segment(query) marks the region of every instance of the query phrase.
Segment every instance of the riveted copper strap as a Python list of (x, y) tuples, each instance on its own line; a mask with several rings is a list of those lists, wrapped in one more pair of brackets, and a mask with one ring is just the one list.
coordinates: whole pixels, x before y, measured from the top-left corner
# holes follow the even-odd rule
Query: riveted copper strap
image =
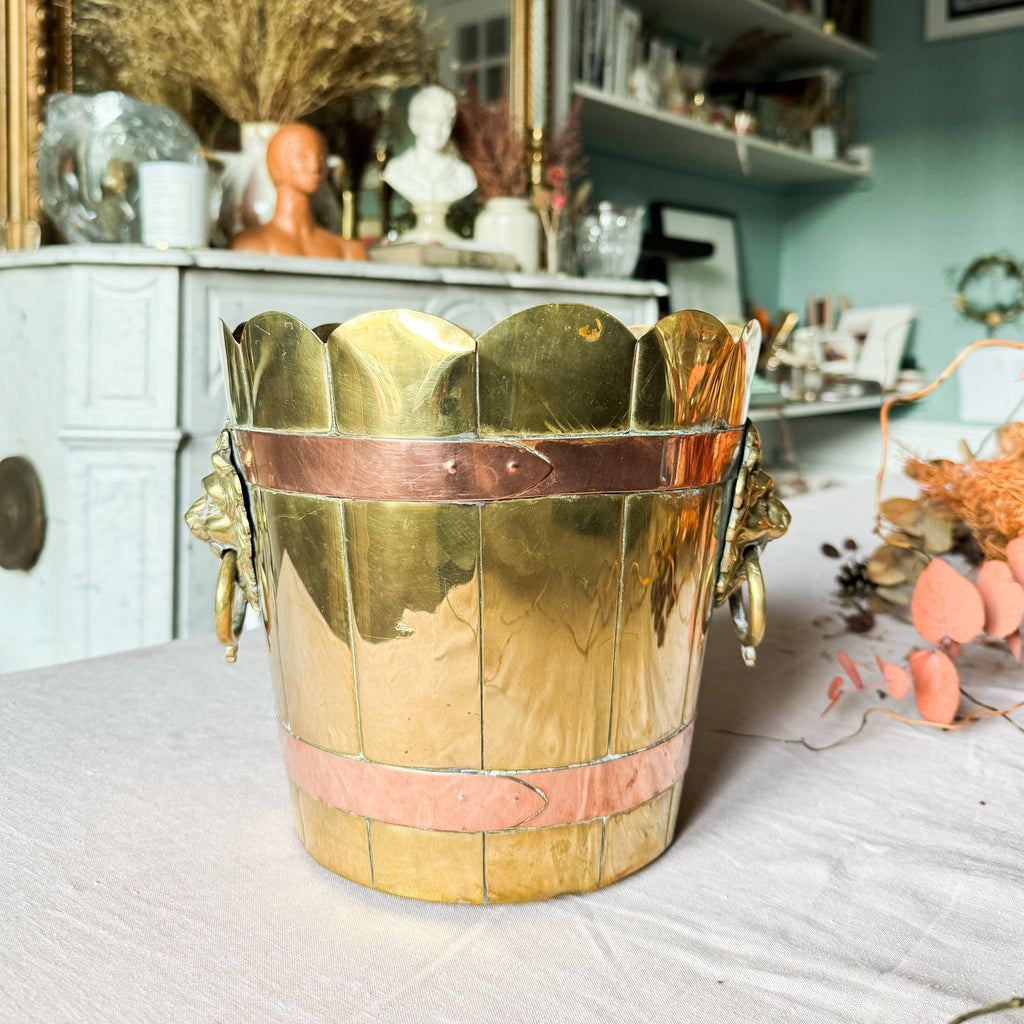
[(330, 806), (368, 819), (417, 828), (458, 832), (496, 831), (514, 828), (537, 828), (587, 821), (634, 808), (667, 789), (682, 777), (687, 764), (692, 738), (692, 722), (662, 742), (628, 754), (579, 765), (535, 771), (492, 772), (459, 770), (427, 770), (385, 765), (325, 750), (307, 743), (282, 726), (279, 732), (288, 776), (300, 789)]
[(656, 434), (533, 438), (515, 442), (471, 438), (446, 440), (365, 438), (276, 433), (234, 429), (232, 434), (241, 467), (250, 483), (283, 491), (362, 500), (473, 502), (566, 495), (651, 492), (701, 487), (721, 482), (731, 473), (743, 435), (743, 427), (689, 434)]

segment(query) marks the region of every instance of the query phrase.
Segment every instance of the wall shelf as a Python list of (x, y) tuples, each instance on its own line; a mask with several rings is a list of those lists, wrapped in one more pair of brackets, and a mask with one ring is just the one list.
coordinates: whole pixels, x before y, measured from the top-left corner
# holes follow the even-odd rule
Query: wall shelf
[(783, 11), (765, 0), (642, 0), (641, 6), (646, 18), (658, 25), (661, 31), (699, 42), (707, 39), (718, 49), (743, 32), (758, 29), (773, 33), (784, 33), (785, 37), (772, 50), (768, 64), (772, 67), (788, 67), (827, 64), (849, 70), (865, 70), (877, 60), (877, 54), (869, 48), (844, 36), (822, 31), (806, 18)]
[(864, 169), (844, 161), (825, 161), (799, 150), (754, 136), (743, 136), (665, 111), (658, 110), (577, 82), (573, 92), (583, 99), (582, 127), (588, 150), (614, 154), (627, 154), (631, 160), (644, 161), (678, 169), (685, 165), (696, 171), (723, 173), (757, 184), (773, 187), (812, 183), (853, 183), (868, 177)]

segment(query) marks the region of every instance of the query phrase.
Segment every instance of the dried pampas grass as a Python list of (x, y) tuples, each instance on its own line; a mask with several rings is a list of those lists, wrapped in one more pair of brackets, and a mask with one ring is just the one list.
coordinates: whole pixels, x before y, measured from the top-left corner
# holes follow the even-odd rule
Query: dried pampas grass
[(999, 432), (1000, 455), (990, 459), (970, 459), (960, 463), (946, 460), (932, 461), (910, 457), (905, 464), (905, 473), (920, 486), (922, 496), (966, 525), (987, 558), (1005, 560), (1007, 542), (1024, 535), (1024, 423), (1007, 423)]
[(120, 88), (145, 100), (147, 82), (169, 91), (194, 88), (205, 95), (236, 122), (285, 122), (298, 119), (341, 97), (353, 96), (378, 86), (392, 89), (418, 81), (422, 72), (425, 33), (423, 7), (409, 0), (134, 0), (91, 0), (77, 19), (76, 32), (88, 48), (120, 72)]

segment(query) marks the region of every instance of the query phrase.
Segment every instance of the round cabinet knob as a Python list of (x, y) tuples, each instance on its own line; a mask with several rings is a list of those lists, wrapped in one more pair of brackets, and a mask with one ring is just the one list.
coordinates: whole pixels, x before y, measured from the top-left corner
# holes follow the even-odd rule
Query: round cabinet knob
[(43, 547), (46, 521), (43, 494), (39, 478), (31, 462), (20, 456), (11, 456), (0, 461), (0, 568), (11, 570), (29, 570), (34, 566)]

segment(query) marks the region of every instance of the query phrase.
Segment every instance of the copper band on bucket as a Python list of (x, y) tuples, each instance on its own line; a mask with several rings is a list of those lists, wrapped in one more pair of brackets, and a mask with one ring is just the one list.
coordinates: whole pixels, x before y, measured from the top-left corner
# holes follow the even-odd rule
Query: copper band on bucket
[(328, 751), (305, 742), (281, 725), (280, 736), (287, 772), (291, 780), (309, 795), (337, 809), (372, 820), (423, 829), (453, 832), (487, 832), (518, 828), (537, 828), (588, 821), (635, 808), (667, 789), (682, 777), (688, 760), (692, 737), (692, 722), (666, 740), (635, 752), (585, 764), (535, 771), (485, 772), (473, 770), (425, 770), (391, 766)]
[(276, 490), (358, 500), (443, 502), (469, 502), (565, 495), (653, 492), (697, 488), (719, 483), (731, 473), (743, 436), (743, 428), (737, 427), (715, 432), (535, 438), (515, 441), (468, 438), (439, 440), (355, 437), (264, 432), (236, 428), (231, 431), (241, 467), (249, 483)]

